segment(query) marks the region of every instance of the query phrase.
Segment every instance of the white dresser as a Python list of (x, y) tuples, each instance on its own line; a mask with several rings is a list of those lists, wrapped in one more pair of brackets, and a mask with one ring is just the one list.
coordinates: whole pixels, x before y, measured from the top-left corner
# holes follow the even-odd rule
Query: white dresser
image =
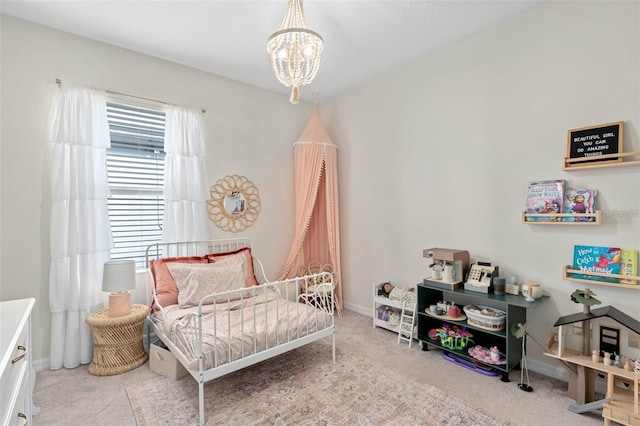
[(36, 299), (23, 299), (10, 301), (0, 302), (0, 353), (1, 357), (0, 370), (0, 418), (0, 426), (21, 426), (32, 423), (32, 385), (34, 381), (31, 354), (31, 313)]

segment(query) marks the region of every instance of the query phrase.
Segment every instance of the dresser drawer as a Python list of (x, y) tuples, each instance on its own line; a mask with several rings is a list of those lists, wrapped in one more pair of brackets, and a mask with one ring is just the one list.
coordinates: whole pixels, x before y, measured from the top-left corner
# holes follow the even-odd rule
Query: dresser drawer
[[(10, 350), (10, 355), (5, 366), (4, 366), (0, 380), (0, 394), (2, 394), (2, 398), (0, 398), (0, 413), (5, 414), (13, 411), (13, 404), (20, 402), (17, 396), (18, 391), (24, 382), (28, 382), (29, 366), (28, 362), (30, 355), (27, 351), (31, 349), (28, 346), (28, 331), (25, 327), (20, 333), (17, 340), (17, 344)], [(14, 423), (7, 423), (13, 425), (17, 423), (13, 422)], [(2, 419), (3, 423), (6, 420)]]
[(28, 389), (29, 383), (27, 374), (25, 375), (19, 387), (14, 407), (6, 422), (7, 426), (24, 426), (31, 423), (30, 408), (28, 400)]

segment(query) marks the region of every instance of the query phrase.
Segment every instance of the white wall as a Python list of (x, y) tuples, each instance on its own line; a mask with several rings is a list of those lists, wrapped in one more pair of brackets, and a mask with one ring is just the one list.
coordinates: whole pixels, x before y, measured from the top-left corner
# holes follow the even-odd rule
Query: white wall
[[(240, 234), (224, 233), (211, 223), (210, 232), (211, 237), (249, 236), (253, 239), (256, 254), (264, 261), (268, 276), (277, 276), (285, 262), (293, 235), (294, 206), (293, 191), (293, 144), (304, 128), (313, 108), (310, 104), (290, 105), (287, 97), (178, 65), (15, 19), (3, 15), (1, 23), (2, 47), (1, 106), (2, 112), (1, 147), (1, 223), (0, 300), (33, 297), (37, 299), (33, 324), (34, 360), (46, 359), (49, 355), (50, 314), (48, 304), (49, 240), (50, 195), (47, 159), (46, 128), (49, 108), (58, 89), (54, 82), (57, 77), (64, 82), (73, 81), (90, 86), (168, 102), (175, 104), (206, 109), (207, 166), (210, 183), (228, 174), (244, 175), (253, 182), (260, 192), (262, 208), (257, 223)], [(266, 72), (272, 71), (265, 54)]]
[[(386, 280), (413, 285), (425, 277), (428, 261), (422, 258), (422, 249), (437, 246), (470, 250), (472, 258), (497, 263), (504, 277), (517, 272), (523, 280), (539, 281), (552, 299), (529, 314), (532, 332), (545, 339), (557, 317), (581, 310), (568, 299), (571, 291), (585, 286), (561, 280), (561, 266), (571, 263), (573, 244), (615, 245), (640, 248), (639, 217), (607, 217), (601, 226), (590, 227), (521, 225), (525, 185), (529, 180), (563, 178), (572, 187), (597, 187), (601, 209), (631, 210), (640, 208), (640, 167), (562, 172), (567, 129), (619, 120), (625, 120), (625, 151), (640, 151), (640, 4), (633, 2), (550, 2), (475, 36), (401, 68), (320, 106), (320, 112), (339, 150), (343, 279), (346, 307), (371, 313), (371, 283)], [(44, 132), (48, 108), (55, 93), (55, 78), (206, 109), (209, 181), (233, 173), (247, 175), (261, 191), (262, 211), (258, 222), (242, 234), (253, 237), (258, 255), (265, 260), (269, 274), (276, 275), (286, 256), (293, 233), (292, 145), (310, 115), (311, 105), (290, 106), (287, 98), (205, 73), (2, 16), (2, 30), (1, 228), (0, 299), (38, 297), (34, 326), (34, 359), (48, 358), (49, 332), (48, 289), (49, 199)], [(640, 291), (591, 286), (603, 302), (637, 317), (640, 304)], [(540, 368), (562, 369), (532, 347), (530, 353)], [(212, 236), (223, 235), (212, 225)]]
[[(531, 332), (545, 340), (558, 317), (582, 310), (569, 299), (570, 292), (585, 285), (561, 280), (561, 265), (571, 264), (574, 244), (640, 247), (640, 217), (606, 217), (601, 226), (548, 226), (521, 224), (527, 181), (564, 178), (570, 188), (596, 187), (601, 210), (638, 210), (640, 206), (640, 166), (564, 172), (561, 167), (568, 129), (621, 120), (625, 121), (624, 150), (640, 152), (640, 4), (636, 2), (548, 2), (497, 26), (387, 74), (331, 101), (322, 107), (324, 121), (339, 150), (344, 297), (348, 308), (371, 312), (371, 283), (387, 280), (400, 284), (415, 284), (427, 276), (428, 261), (421, 256), (423, 248), (440, 247), (468, 250), (474, 259), (498, 264), (502, 275), (519, 274), (521, 279), (540, 282), (551, 299), (528, 314)], [(612, 305), (637, 318), (640, 313), (640, 291), (590, 286), (604, 305)], [(530, 353), (539, 369), (562, 370), (558, 363), (547, 360), (533, 343)]]

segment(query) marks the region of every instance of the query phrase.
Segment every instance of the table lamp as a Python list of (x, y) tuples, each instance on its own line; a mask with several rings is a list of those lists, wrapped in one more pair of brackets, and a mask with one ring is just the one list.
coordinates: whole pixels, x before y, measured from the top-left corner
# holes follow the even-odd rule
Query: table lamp
[(109, 292), (108, 313), (108, 317), (118, 317), (128, 315), (131, 310), (131, 300), (130, 291), (136, 287), (135, 260), (111, 260), (104, 263), (102, 287), (102, 292)]

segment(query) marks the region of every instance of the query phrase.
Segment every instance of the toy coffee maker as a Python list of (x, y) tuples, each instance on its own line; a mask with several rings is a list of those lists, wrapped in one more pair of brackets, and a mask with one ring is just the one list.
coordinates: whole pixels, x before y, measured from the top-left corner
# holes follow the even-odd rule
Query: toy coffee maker
[(432, 260), (432, 266), (434, 270), (441, 269), (433, 267), (436, 265), (442, 265), (442, 273), (433, 275), (430, 279), (441, 280), (449, 284), (457, 284), (463, 282), (470, 265), (469, 251), (441, 248), (423, 249), (423, 257)]

